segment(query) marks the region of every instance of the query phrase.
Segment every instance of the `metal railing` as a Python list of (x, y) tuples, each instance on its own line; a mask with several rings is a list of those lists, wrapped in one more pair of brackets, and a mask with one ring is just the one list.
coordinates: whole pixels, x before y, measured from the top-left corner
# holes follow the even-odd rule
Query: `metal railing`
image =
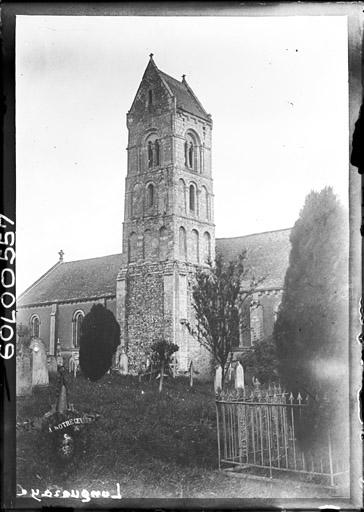
[(296, 431), (302, 416), (309, 405), (308, 398), (303, 399), (299, 393), (296, 398), (291, 394), (285, 393), (278, 386), (264, 391), (259, 389), (248, 393), (242, 389), (237, 392), (221, 394), (216, 401), (218, 449), (219, 470), (223, 467), (261, 468), (272, 478), (274, 472), (289, 472), (314, 477), (328, 481), (331, 486), (336, 486), (337, 477), (347, 472), (343, 467), (343, 462), (335, 458), (332, 445), (330, 428), (327, 433), (327, 443), (320, 449), (319, 453), (301, 449), (296, 437)]

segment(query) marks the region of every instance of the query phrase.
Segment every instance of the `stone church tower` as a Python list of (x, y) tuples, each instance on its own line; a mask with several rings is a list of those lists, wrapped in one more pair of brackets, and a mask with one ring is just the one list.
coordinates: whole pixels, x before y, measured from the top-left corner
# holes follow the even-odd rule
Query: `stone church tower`
[(162, 338), (177, 344), (179, 348), (177, 355), (180, 371), (186, 371), (191, 359), (202, 375), (208, 373), (209, 355), (188, 333), (185, 321), (193, 322), (191, 295), (194, 273), (197, 267), (206, 264), (206, 260), (215, 258), (215, 238), (213, 214), (213, 193), (211, 171), (211, 140), (212, 120), (194, 94), (183, 76), (181, 82), (158, 70), (152, 54), (127, 117), (128, 137), (128, 160), (125, 193), (122, 266), (117, 278), (117, 317), (121, 327), (121, 344), (126, 347), (131, 371), (137, 371), (149, 350), (150, 344)]

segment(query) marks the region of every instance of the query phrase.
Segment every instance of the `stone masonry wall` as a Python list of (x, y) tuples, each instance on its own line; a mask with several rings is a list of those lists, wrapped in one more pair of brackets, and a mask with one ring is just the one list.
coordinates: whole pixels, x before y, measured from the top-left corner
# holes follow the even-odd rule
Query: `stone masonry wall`
[(164, 337), (164, 305), (163, 282), (163, 275), (153, 266), (146, 265), (142, 268), (131, 270), (127, 278), (127, 297), (126, 302), (127, 314), (126, 323), (129, 366), (131, 372), (135, 373), (140, 369), (141, 363), (145, 361), (145, 356), (150, 350), (150, 346), (156, 341)]

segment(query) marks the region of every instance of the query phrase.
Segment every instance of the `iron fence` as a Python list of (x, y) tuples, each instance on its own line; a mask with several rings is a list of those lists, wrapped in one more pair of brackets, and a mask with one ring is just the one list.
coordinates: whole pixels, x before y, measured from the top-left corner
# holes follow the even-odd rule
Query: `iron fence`
[(308, 396), (304, 399), (299, 393), (297, 397), (282, 391), (278, 386), (267, 390), (255, 390), (248, 394), (242, 389), (239, 393), (221, 394), (216, 401), (218, 448), (219, 469), (225, 467), (260, 468), (266, 471), (272, 479), (273, 472), (289, 472), (327, 480), (331, 486), (335, 486), (338, 478), (347, 472), (344, 466), (344, 461), (335, 456), (332, 445), (330, 428), (327, 432), (327, 442), (319, 451), (303, 450), (297, 442), (296, 431), (303, 414), (309, 405)]

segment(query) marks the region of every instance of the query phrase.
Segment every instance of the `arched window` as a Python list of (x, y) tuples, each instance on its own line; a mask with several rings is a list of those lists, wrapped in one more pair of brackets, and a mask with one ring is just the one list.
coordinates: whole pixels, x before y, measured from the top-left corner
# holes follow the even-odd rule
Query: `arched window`
[(185, 228), (181, 226), (179, 229), (179, 256), (184, 262), (187, 258), (187, 246), (186, 233)]
[(211, 259), (211, 237), (209, 233), (205, 231), (204, 236), (204, 263), (209, 263)]
[(137, 260), (137, 234), (134, 232), (130, 234), (129, 241), (129, 262), (133, 262)]
[(154, 144), (155, 156), (155, 165), (158, 166), (160, 165), (160, 144), (158, 140), (156, 140)]
[(78, 310), (74, 312), (72, 324), (73, 342), (73, 347), (78, 348), (80, 344), (81, 330), (82, 323), (85, 315), (83, 311), (82, 310)]
[(40, 323), (39, 316), (35, 314), (31, 316), (30, 322), (30, 326), (31, 336), (39, 338), (40, 330)]
[(148, 167), (151, 168), (153, 167), (153, 146), (152, 141), (149, 140), (148, 143)]
[(253, 302), (250, 307), (250, 321), (251, 341), (252, 345), (257, 341), (261, 340), (264, 336), (263, 315), (263, 306), (257, 302)]
[(192, 142), (189, 143), (188, 152), (188, 165), (190, 168), (194, 168), (194, 147)]
[(191, 260), (194, 264), (199, 262), (199, 235), (197, 231), (198, 230), (193, 229), (191, 235)]
[(188, 131), (185, 137), (184, 151), (185, 161), (185, 166), (191, 170), (198, 171), (200, 166), (199, 158), (200, 154), (200, 143), (198, 137), (196, 133), (191, 131)]
[(195, 212), (196, 204), (196, 192), (195, 187), (192, 183), (189, 188), (189, 208), (191, 212)]
[(162, 226), (159, 231), (159, 260), (163, 260), (167, 259), (168, 255), (168, 233), (167, 229), (163, 226)]
[(150, 89), (148, 92), (148, 106), (151, 106), (153, 103), (153, 91)]
[(154, 204), (154, 186), (151, 182), (147, 187), (147, 207), (149, 208), (153, 206)]
[(161, 157), (161, 144), (159, 139), (157, 139), (157, 133), (153, 133), (148, 136), (146, 141), (147, 153), (147, 164), (148, 168), (152, 168), (156, 167), (160, 165)]

